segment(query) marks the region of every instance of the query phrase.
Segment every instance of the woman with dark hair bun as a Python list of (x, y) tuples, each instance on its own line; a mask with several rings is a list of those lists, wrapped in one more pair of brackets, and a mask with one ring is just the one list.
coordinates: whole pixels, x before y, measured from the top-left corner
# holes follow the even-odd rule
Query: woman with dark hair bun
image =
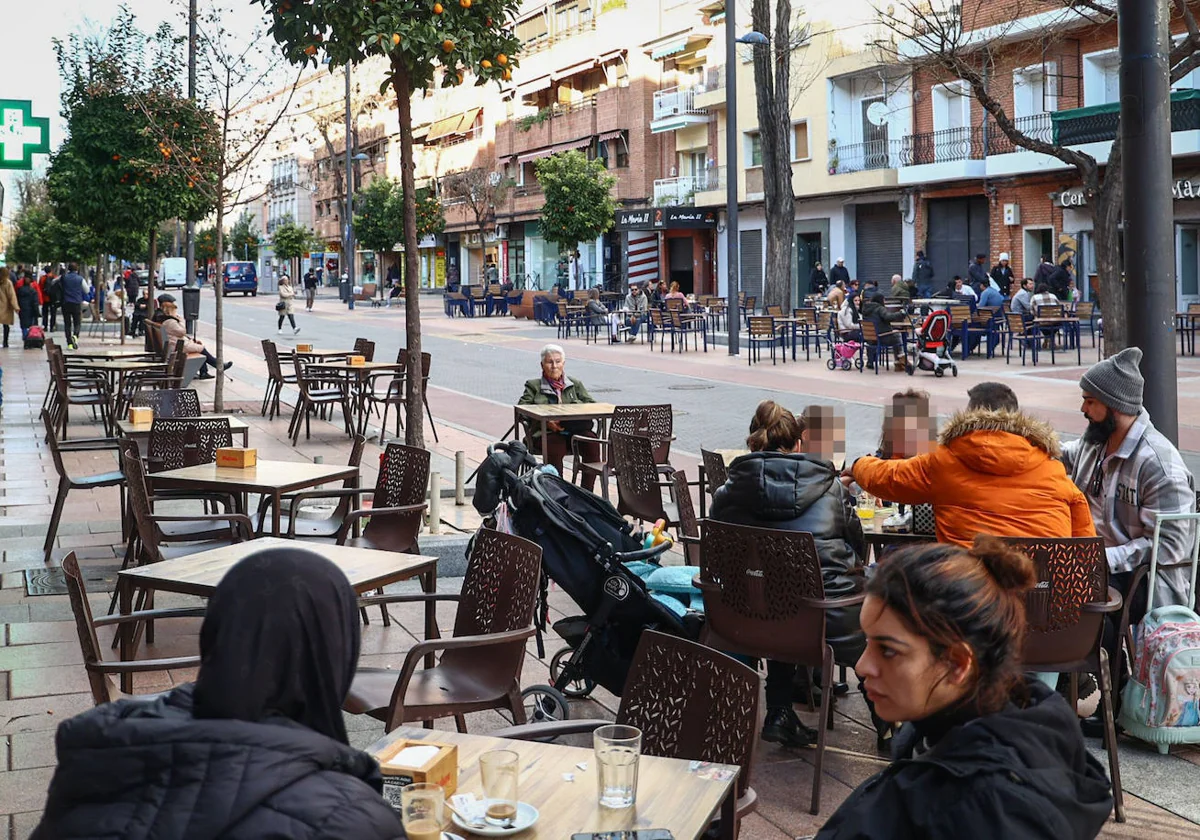
[(891, 721), (907, 721), (893, 740), (893, 764), (861, 785), (840, 807), (817, 835), (818, 840), (893, 838), (933, 838), (1084, 840), (1096, 837), (1112, 809), (1111, 786), (1100, 764), (1087, 752), (1075, 713), (1061, 696), (1039, 682), (1022, 676), (1021, 657), (1025, 631), (1025, 595), (1037, 583), (1031, 560), (994, 537), (979, 536), (970, 550), (943, 544), (917, 546), (895, 553), (879, 564), (867, 587), (860, 617), (868, 646), (855, 667), (878, 714)]

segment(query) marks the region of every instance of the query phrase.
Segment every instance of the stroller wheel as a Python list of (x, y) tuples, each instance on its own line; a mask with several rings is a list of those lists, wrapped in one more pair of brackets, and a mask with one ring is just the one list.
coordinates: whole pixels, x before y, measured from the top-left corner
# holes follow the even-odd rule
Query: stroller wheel
[[(566, 683), (561, 690), (562, 694), (569, 698), (584, 698), (589, 696), (594, 690), (596, 686), (596, 681), (581, 675)], [(561, 649), (554, 654), (549, 664), (549, 671), (551, 682), (557, 685), (562, 674), (564, 664), (574, 652), (573, 648), (567, 647)]]
[(906, 365), (908, 376), (914, 376), (917, 365), (914, 361), (908, 359)]
[(864, 367), (864, 362), (861, 358), (855, 359), (855, 367), (860, 371), (862, 371)]
[(953, 377), (957, 377), (958, 375), (958, 369), (956, 365), (955, 365), (951, 367)]
[(827, 366), (830, 371), (835, 370), (836, 367), (836, 363), (835, 359), (831, 357), (827, 362)]
[(945, 374), (944, 368), (939, 367), (934, 370), (935, 377), (939, 378), (943, 378)]
[(568, 702), (561, 692), (548, 685), (535, 685), (522, 691), (522, 699), (527, 721), (532, 724), (550, 721), (561, 721), (568, 720), (570, 715)]
[(847, 359), (842, 361), (842, 371), (849, 371), (853, 365), (850, 360)]

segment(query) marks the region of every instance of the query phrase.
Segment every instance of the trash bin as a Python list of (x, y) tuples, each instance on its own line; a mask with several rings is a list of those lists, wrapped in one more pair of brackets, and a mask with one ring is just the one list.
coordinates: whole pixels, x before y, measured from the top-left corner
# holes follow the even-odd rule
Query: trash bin
[(196, 327), (199, 317), (201, 289), (196, 286), (189, 286), (182, 289), (182, 295), (183, 311), (186, 331), (191, 335), (195, 335)]
[(346, 303), (352, 298), (352, 287), (348, 279), (341, 279), (339, 286), (339, 294), (341, 302)]

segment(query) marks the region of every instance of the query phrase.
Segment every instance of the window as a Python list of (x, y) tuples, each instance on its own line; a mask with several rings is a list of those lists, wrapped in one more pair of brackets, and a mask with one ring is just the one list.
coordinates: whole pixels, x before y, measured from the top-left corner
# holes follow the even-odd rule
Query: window
[(792, 134), (792, 144), (791, 148), (793, 161), (801, 161), (810, 159), (807, 121), (799, 121), (793, 125)]
[(1119, 54), (1115, 49), (1085, 56), (1083, 61), (1084, 83), (1084, 106), (1092, 106), (1119, 102)]
[(547, 21), (545, 16), (539, 13), (528, 19), (517, 24), (514, 29), (517, 38), (524, 44), (534, 43), (548, 36)]
[(1057, 69), (1055, 61), (1015, 70), (1013, 76), (1014, 118), (1019, 119), (1057, 111)]
[(751, 167), (758, 167), (762, 166), (762, 150), (760, 133), (757, 131), (745, 132), (745, 148), (746, 166)]

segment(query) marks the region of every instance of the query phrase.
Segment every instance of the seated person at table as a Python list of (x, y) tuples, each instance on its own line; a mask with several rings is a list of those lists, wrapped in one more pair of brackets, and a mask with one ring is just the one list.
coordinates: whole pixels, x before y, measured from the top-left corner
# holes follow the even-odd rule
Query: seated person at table
[[(624, 323), (628, 328), (626, 342), (631, 343), (635, 341), (639, 329), (642, 323), (649, 320), (649, 296), (643, 292), (642, 286), (638, 284), (632, 284), (622, 306), (627, 312), (620, 316), (614, 313), (610, 321), (613, 337), (617, 337), (620, 317), (624, 319)], [(648, 328), (652, 330), (652, 325)]]
[[(714, 520), (771, 529), (808, 532), (813, 535), (820, 559), (825, 597), (834, 599), (860, 592), (864, 581), (857, 568), (866, 551), (861, 525), (833, 464), (816, 454), (805, 454), (800, 451), (804, 425), (789, 411), (771, 400), (760, 404), (751, 422), (747, 445), (751, 452), (737, 458), (729, 465), (727, 482), (715, 491), (709, 516)], [(816, 743), (817, 733), (805, 726), (794, 713), (792, 702), (796, 666), (785, 662), (767, 662), (766, 711), (762, 739), (794, 748)], [(850, 666), (864, 650), (857, 606), (826, 611), (826, 636), (838, 662)], [(828, 435), (832, 448), (836, 448), (836, 429), (821, 428), (813, 431), (820, 442)]]
[[(200, 340), (189, 338), (184, 325), (177, 315), (177, 306), (173, 298), (164, 294), (159, 300), (164, 315), (162, 323), (168, 356), (173, 353), (178, 340), (184, 339), (184, 352), (188, 354), (201, 354), (206, 359), (196, 378), (200, 380), (213, 379), (214, 375), (208, 371), (209, 365), (217, 367), (217, 360)], [(227, 370), (233, 366), (232, 361), (227, 361), (222, 369)]]
[(1067, 475), (1060, 460), (1061, 450), (1058, 437), (1052, 427), (1017, 410), (977, 408), (954, 414), (940, 433), (940, 445), (932, 451), (902, 460), (889, 460), (868, 456), (856, 459), (848, 473), (868, 493), (903, 505), (933, 504), (938, 541), (969, 547), (977, 534), (1052, 538), (1092, 536), (1096, 534), (1087, 500)]
[[(565, 351), (560, 345), (546, 344), (540, 352), (542, 376), (526, 382), (524, 392), (518, 400), (519, 405), (582, 404), (596, 402), (580, 381), (565, 375)], [(571, 452), (571, 439), (577, 435), (590, 435), (594, 429), (591, 420), (575, 421), (548, 421), (547, 462), (563, 475), (563, 458)], [(540, 424), (529, 423), (528, 444), (531, 453), (538, 454), (542, 448)], [(582, 443), (581, 455), (588, 463), (600, 460), (599, 446), (593, 442)], [(583, 486), (590, 491), (594, 487), (595, 476), (590, 473), (583, 473)]]
[[(931, 452), (937, 446), (937, 421), (931, 410), (929, 393), (909, 388), (908, 390), (893, 394), (890, 404), (885, 408), (879, 448), (875, 456), (883, 460), (906, 459)], [(903, 529), (911, 533), (932, 535), (934, 519), (932, 507), (927, 504), (899, 505), (899, 514), (884, 521), (884, 525)]]
[(892, 281), (888, 297), (903, 299), (906, 301), (911, 300), (913, 296), (910, 287), (900, 275), (897, 274), (892, 276)]
[(587, 294), (587, 302), (585, 310), (590, 325), (599, 327), (606, 326), (609, 320), (609, 314), (608, 310), (600, 300), (600, 291), (596, 288), (590, 288)]
[(971, 549), (942, 545), (919, 545), (897, 552), (875, 568), (860, 615), (868, 646), (855, 668), (880, 716), (905, 723), (893, 740), (893, 763), (859, 786), (817, 833), (817, 840), (878, 840), (900, 838), (999, 840), (1025, 838), (1082, 840), (1098, 836), (1113, 806), (1111, 786), (1101, 765), (1088, 752), (1072, 709), (1053, 689), (1022, 675), (1021, 659), (1026, 625), (1025, 598), (1037, 579), (1030, 559), (993, 538), (980, 537)]
[(1011, 312), (1022, 315), (1027, 320), (1033, 316), (1032, 302), (1033, 280), (1030, 278), (1024, 278), (1021, 282), (1020, 286), (1013, 296), (1011, 303)]
[[(891, 327), (892, 323), (907, 323), (908, 317), (901, 309), (891, 310), (887, 308), (883, 294), (877, 292), (863, 304), (861, 315), (863, 319), (870, 321), (874, 324), (879, 345), (896, 348), (903, 347), (902, 336)], [(895, 352), (895, 371), (903, 371), (907, 368), (903, 353)], [(876, 353), (873, 346), (868, 345), (868, 367), (873, 367), (876, 361)]]
[(673, 281), (670, 285), (668, 293), (664, 296), (664, 300), (672, 300), (677, 299), (686, 301), (687, 297), (680, 289), (680, 286), (678, 282)]
[(860, 295), (856, 294), (847, 297), (837, 314), (837, 328), (839, 335), (842, 340), (852, 339), (857, 341), (861, 339), (861, 317), (859, 308), (862, 300)]
[(980, 295), (978, 303), (979, 307), (993, 307), (998, 308), (1002, 307), (1005, 299), (999, 288), (995, 285), (994, 281), (984, 288)]
[(151, 698), (130, 698), (107, 703), (62, 723), (57, 734), (57, 763), (42, 821), (32, 836), (41, 840), (90, 837), (215, 838), (361, 838), (385, 840), (404, 837), (398, 816), (383, 799), (381, 774), (374, 757), (350, 747), (341, 708), (355, 675), (360, 649), (360, 627), (356, 596), (341, 569), (312, 551), (289, 547), (258, 550), (231, 568), (213, 592), (200, 632), (201, 664), (197, 680)]

